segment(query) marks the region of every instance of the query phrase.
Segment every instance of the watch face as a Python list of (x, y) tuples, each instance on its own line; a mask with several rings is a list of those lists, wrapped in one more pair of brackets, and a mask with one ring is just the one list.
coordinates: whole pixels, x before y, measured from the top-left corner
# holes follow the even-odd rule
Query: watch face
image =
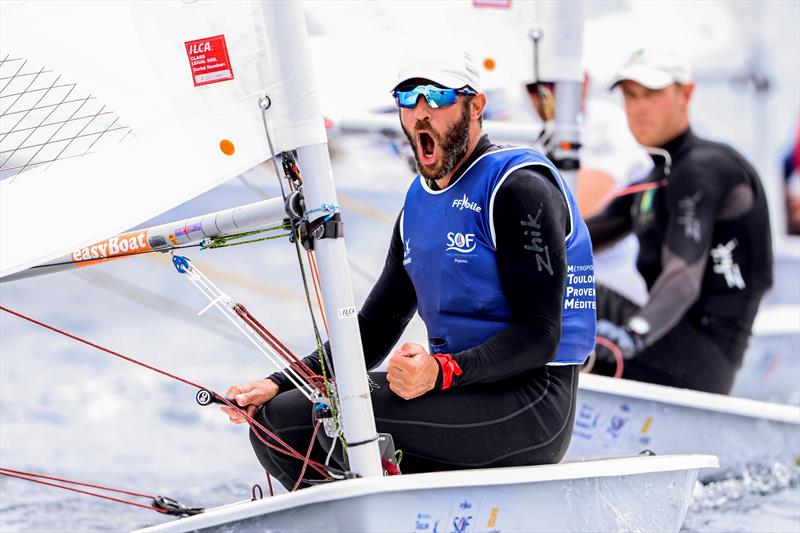
[(650, 326), (648, 322), (644, 319), (637, 316), (630, 319), (628, 323), (628, 328), (635, 333), (641, 336), (648, 334), (650, 330)]

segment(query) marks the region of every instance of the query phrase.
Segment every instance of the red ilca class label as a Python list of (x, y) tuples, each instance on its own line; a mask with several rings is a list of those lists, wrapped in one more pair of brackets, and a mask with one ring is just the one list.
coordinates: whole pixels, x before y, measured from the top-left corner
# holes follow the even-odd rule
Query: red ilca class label
[(220, 35), (211, 37), (184, 42), (192, 73), (194, 85), (199, 86), (229, 80), (234, 78), (224, 35)]

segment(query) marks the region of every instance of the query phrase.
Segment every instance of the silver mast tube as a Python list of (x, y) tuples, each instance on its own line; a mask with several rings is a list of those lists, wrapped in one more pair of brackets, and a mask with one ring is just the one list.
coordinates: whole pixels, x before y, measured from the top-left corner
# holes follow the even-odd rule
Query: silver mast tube
[[(347, 443), (360, 445), (348, 447), (349, 466), (354, 473), (363, 477), (378, 477), (382, 475), (379, 450), (372, 406), (344, 240), (337, 238), (316, 241), (316, 255), (322, 288), (324, 309), (327, 319), (344, 435)], [(274, 25), (275, 45), (281, 60), (279, 65), (289, 93), (298, 99), (308, 99), (309, 104), (319, 108), (318, 98), (312, 73), (310, 52), (303, 14), (299, 2), (262, 2), (263, 9), (268, 26)], [(298, 148), (298, 161), (303, 177), (305, 201), (308, 210), (327, 204), (337, 204), (327, 143), (322, 143)], [(320, 113), (320, 124), (324, 121)]]
[(189, 245), (196, 244), (208, 238), (230, 235), (281, 223), (287, 216), (282, 198), (274, 198), (233, 208), (128, 232), (82, 248), (49, 262), (0, 279), (0, 282), (10, 281), (93, 265), (102, 262), (154, 251), (167, 251)]
[(558, 169), (574, 193), (576, 191), (577, 179), (577, 168), (570, 168), (572, 162), (578, 162), (578, 146), (580, 142), (580, 135), (578, 117), (580, 113), (583, 74), (581, 70), (581, 63), (583, 40), (583, 16), (584, 6), (582, 1), (557, 3), (550, 6), (554, 11), (554, 30), (548, 36), (557, 42), (553, 47), (560, 57), (558, 61), (569, 66), (568, 71), (556, 81), (555, 92), (556, 98), (555, 121), (555, 129), (552, 139), (552, 152), (556, 160), (563, 161), (566, 168)]

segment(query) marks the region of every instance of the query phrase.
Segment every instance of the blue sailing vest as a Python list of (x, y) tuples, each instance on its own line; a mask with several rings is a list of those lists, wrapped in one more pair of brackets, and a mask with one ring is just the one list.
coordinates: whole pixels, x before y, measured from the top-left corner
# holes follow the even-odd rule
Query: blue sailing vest
[[(582, 364), (595, 345), (595, 295), (592, 250), (588, 231), (571, 193), (550, 161), (536, 151), (526, 148), (507, 148), (485, 154), (476, 160), (454, 185), (442, 191), (433, 191), (419, 175), (407, 193), (401, 221), (401, 235), (404, 245), (404, 264), (416, 291), (419, 313), (428, 328), (430, 353), (457, 353), (481, 344), (511, 324), (511, 312), (501, 286), (495, 258), (495, 239), (493, 221), (494, 195), (505, 178), (520, 167), (545, 167), (554, 175), (568, 206), (571, 224), (566, 240), (567, 263), (567, 280), (563, 301), (561, 338), (553, 364)], [(532, 217), (529, 221), (533, 248), (537, 247), (536, 220)], [(549, 254), (539, 254), (538, 269), (548, 268)]]

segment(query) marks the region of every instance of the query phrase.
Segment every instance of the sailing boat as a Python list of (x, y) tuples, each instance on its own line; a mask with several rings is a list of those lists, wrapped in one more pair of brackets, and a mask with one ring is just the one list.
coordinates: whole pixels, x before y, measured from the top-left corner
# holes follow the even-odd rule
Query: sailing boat
[[(69, 160), (58, 147), (55, 157), (25, 156), (32, 144), (72, 144), (83, 134), (79, 132), (65, 140), (52, 136), (43, 143), (29, 143), (26, 134), (17, 135), (20, 144), (11, 151), (23, 161), (7, 168), (16, 173), (0, 183), (0, 274), (3, 280), (34, 267), (29, 273), (89, 264), (152, 251), (165, 251), (263, 226), (276, 216), (282, 222), (281, 199), (142, 230), (119, 233), (279, 153), (295, 150), (303, 176), (304, 215), (311, 224), (336, 212), (336, 201), (322, 120), (308, 67), (309, 57), (302, 14), (295, 3), (164, 2), (144, 5), (124, 2), (69, 5), (70, 34), (79, 36), (51, 48), (29, 29), (36, 27), (60, 36), (67, 14), (60, 4), (33, 2), (4, 6), (2, 40), (4, 62), (37, 63), (34, 80), (47, 70), (70, 74), (94, 94), (117, 112), (132, 131), (121, 143), (95, 149), (91, 146)], [(336, 372), (336, 406), (343, 422), (339, 429), (347, 442), (367, 442), (348, 451), (352, 478), (272, 498), (238, 503), (156, 526), (149, 530), (187, 531), (221, 526), (304, 531), (324, 524), (325, 530), (433, 530), (445, 526), (458, 530), (521, 530), (630, 529), (678, 530), (684, 518), (699, 469), (718, 465), (712, 456), (644, 456), (554, 465), (383, 477), (343, 238), (315, 239), (314, 244)], [(120, 61), (116, 51), (87, 46), (87, 42), (122, 42), (141, 53)], [(41, 128), (54, 126), (35, 102), (21, 114), (35, 117)], [(74, 207), (89, 198), (96, 208), (89, 214)], [(221, 294), (207, 292), (213, 305), (225, 303)], [(117, 183), (137, 183), (131, 190), (119, 190)], [(177, 258), (178, 269), (193, 270)]]

